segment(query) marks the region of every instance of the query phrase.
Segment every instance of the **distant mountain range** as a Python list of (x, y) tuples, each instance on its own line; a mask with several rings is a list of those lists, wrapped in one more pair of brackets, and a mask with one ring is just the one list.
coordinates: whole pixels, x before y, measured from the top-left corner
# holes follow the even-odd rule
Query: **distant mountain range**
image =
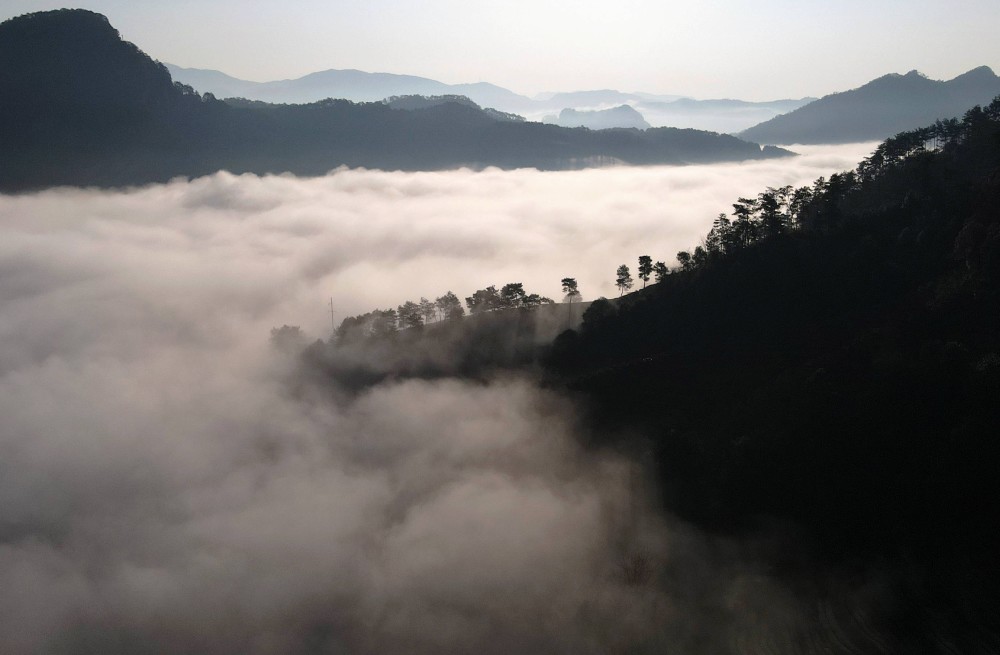
[(644, 130), (578, 130), (526, 122), (502, 112), (485, 110), (465, 99), (430, 99), (369, 103), (333, 100), (297, 105), (279, 105), (249, 100), (227, 103), (175, 84), (166, 68), (123, 39), (104, 16), (89, 11), (68, 9), (24, 15), (0, 24), (0, 190), (10, 191), (60, 185), (124, 186), (228, 170), (232, 172), (322, 174), (341, 165), (389, 169), (418, 170), (489, 166), (563, 169), (615, 163), (648, 164), (719, 162), (787, 156), (789, 151), (761, 146), (717, 133), (663, 128)]
[(179, 67), (168, 63), (164, 64), (174, 80), (190, 86), (202, 93), (209, 92), (220, 98), (238, 97), (272, 103), (304, 104), (332, 98), (350, 100), (356, 102), (377, 102), (392, 96), (424, 95), (429, 96), (462, 95), (467, 97), (479, 105), (517, 113), (535, 108), (535, 100), (486, 82), (453, 85), (417, 76), (386, 73), (372, 73), (356, 70), (328, 70), (312, 73), (296, 79), (265, 82), (255, 82), (237, 79), (219, 71)]
[(841, 143), (880, 140), (904, 131), (931, 124), (936, 120), (961, 117), (971, 106), (987, 104), (1000, 93), (1000, 78), (984, 65), (945, 82), (932, 80), (915, 70), (904, 75), (891, 74), (878, 78), (856, 89), (830, 95), (738, 133), (743, 138), (771, 144), (800, 144)]
[[(480, 105), (567, 127), (584, 126), (599, 129), (618, 127), (665, 126), (701, 129), (730, 133), (753, 142), (776, 144), (840, 143), (877, 140), (944, 118), (958, 117), (972, 105), (987, 103), (1000, 92), (1000, 80), (988, 66), (975, 69), (948, 81), (934, 81), (913, 70), (905, 75), (889, 74), (874, 80), (861, 87), (823, 97), (754, 102), (732, 99), (697, 100), (685, 97), (642, 93), (627, 93), (611, 89), (551, 93), (531, 98), (489, 83), (450, 85), (426, 78), (349, 70), (327, 70), (296, 79), (264, 83), (246, 82), (215, 71), (169, 67), (174, 78), (203, 92), (209, 91), (220, 97), (240, 97), (271, 102), (308, 102), (335, 96), (358, 101), (375, 101), (398, 95), (464, 95)], [(621, 105), (633, 111), (620, 110)]]
[[(696, 100), (682, 96), (645, 93), (627, 93), (611, 89), (542, 94), (532, 98), (486, 82), (453, 85), (422, 77), (384, 73), (372, 73), (355, 70), (330, 70), (313, 73), (297, 79), (265, 82), (253, 82), (235, 78), (219, 71), (166, 65), (174, 79), (190, 86), (201, 93), (209, 92), (220, 98), (238, 97), (273, 103), (308, 103), (330, 98), (343, 98), (359, 102), (379, 101), (392, 96), (422, 95), (427, 96), (463, 95), (481, 106), (521, 115), (530, 120), (547, 120), (551, 114), (562, 110), (597, 111), (628, 105), (641, 114), (641, 120), (652, 126), (690, 128), (729, 133), (743, 129), (811, 102), (813, 98), (759, 102), (736, 100)], [(633, 127), (636, 123), (633, 116), (622, 114), (620, 123), (613, 120), (614, 114), (604, 116), (603, 127)], [(548, 122), (569, 126), (573, 123), (555, 119)]]

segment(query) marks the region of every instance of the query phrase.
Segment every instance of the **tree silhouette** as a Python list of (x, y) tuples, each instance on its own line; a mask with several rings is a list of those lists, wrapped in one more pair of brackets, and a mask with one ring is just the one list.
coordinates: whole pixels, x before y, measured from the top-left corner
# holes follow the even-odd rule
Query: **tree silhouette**
[(752, 219), (758, 207), (757, 199), (749, 199), (740, 197), (737, 202), (733, 204), (733, 213), (736, 217), (734, 224), (734, 228), (736, 235), (736, 239), (739, 246), (744, 248), (749, 246), (755, 240), (757, 233), (757, 227)]
[(523, 305), (526, 294), (522, 283), (508, 283), (501, 288), (499, 299), (499, 306), (502, 308), (515, 308)]
[(405, 328), (418, 327), (424, 324), (424, 319), (422, 314), (420, 305), (411, 301), (407, 301), (397, 308), (397, 315), (400, 327)]
[(425, 324), (430, 322), (437, 316), (437, 309), (435, 303), (422, 296), (419, 302), (419, 309)]
[(578, 289), (578, 284), (575, 278), (570, 278), (568, 277), (561, 280), (562, 289), (565, 299), (569, 305), (568, 320), (571, 325), (572, 321), (572, 305), (575, 300), (579, 298), (581, 294)]
[(682, 270), (691, 270), (693, 267), (693, 263), (691, 255), (688, 251), (681, 251), (677, 253), (676, 258), (678, 262), (681, 266)]
[(471, 296), (466, 298), (466, 305), (468, 306), (470, 313), (475, 314), (487, 311), (492, 311), (496, 309), (500, 306), (500, 295), (495, 286), (491, 285), (485, 289), (478, 290)]
[(442, 296), (436, 299), (435, 304), (443, 320), (449, 320), (464, 317), (465, 311), (458, 297), (453, 292), (449, 291)]
[(643, 255), (638, 257), (638, 277), (642, 280), (644, 289), (649, 279), (653, 269), (653, 265), (651, 257), (647, 255)]
[(632, 288), (633, 282), (630, 271), (627, 265), (623, 264), (617, 268), (616, 286), (620, 289), (620, 296), (624, 294), (625, 291)]
[(653, 273), (655, 277), (656, 282), (659, 283), (663, 281), (669, 274), (669, 270), (665, 263), (661, 261), (657, 261), (653, 267)]

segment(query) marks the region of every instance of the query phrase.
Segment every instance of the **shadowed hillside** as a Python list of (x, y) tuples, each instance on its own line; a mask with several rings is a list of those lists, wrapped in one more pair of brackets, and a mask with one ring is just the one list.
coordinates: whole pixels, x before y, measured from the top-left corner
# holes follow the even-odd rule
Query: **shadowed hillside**
[(930, 80), (915, 70), (904, 75), (892, 74), (881, 77), (853, 90), (829, 95), (797, 109), (740, 132), (739, 136), (764, 143), (781, 144), (810, 144), (859, 142), (883, 139), (902, 131), (914, 129), (938, 120), (960, 116), (971, 106), (987, 103), (1000, 92), (1000, 78), (984, 65), (948, 81)]
[(633, 446), (655, 458), (665, 505), (700, 524), (728, 533), (759, 530), (763, 525), (791, 525), (822, 559), (840, 563), (875, 562), (890, 577), (897, 604), (892, 640), (870, 652), (993, 652), (1000, 640), (1000, 589), (996, 568), (1000, 447), (1000, 174), (1000, 100), (974, 108), (960, 121), (943, 122), (889, 139), (853, 171), (818, 180), (813, 187), (768, 189), (755, 198), (740, 198), (694, 251), (678, 254), (683, 269), (615, 304), (594, 302), (580, 329), (557, 338), (549, 360), (552, 384), (573, 390), (589, 410), (594, 443), (622, 447), (621, 435), (642, 435)]
[(766, 148), (725, 135), (691, 130), (615, 130), (595, 132), (513, 121), (508, 116), (480, 109), (477, 105), (448, 102), (411, 111), (396, 110), (386, 104), (328, 100), (305, 105), (272, 105), (256, 102), (225, 103), (172, 82), (166, 69), (120, 37), (103, 16), (82, 10), (63, 10), (25, 15), (0, 24), (0, 120), (4, 133), (4, 147), (0, 159), (0, 190), (21, 190), (57, 185), (122, 186), (164, 181), (176, 176), (197, 176), (219, 171), (318, 175), (340, 166), (416, 170), (493, 166), (562, 169), (617, 163), (644, 164), (677, 164), (741, 160), (789, 155), (788, 151)]

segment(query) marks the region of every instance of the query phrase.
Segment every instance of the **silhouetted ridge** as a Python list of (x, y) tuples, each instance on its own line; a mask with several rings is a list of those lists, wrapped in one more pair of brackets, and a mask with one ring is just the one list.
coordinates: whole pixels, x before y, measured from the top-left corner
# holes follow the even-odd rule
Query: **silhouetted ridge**
[(339, 166), (416, 170), (490, 166), (565, 169), (613, 163), (652, 164), (728, 161), (789, 155), (732, 137), (694, 130), (637, 132), (609, 130), (598, 133), (525, 123), (518, 116), (480, 107), (455, 95), (440, 102), (410, 102), (410, 111), (397, 110), (382, 102), (364, 103), (330, 99), (305, 105), (277, 105), (237, 99), (227, 103), (172, 82), (166, 69), (120, 37), (103, 16), (79, 9), (32, 14), (7, 21), (0, 28), (0, 123), (4, 131), (0, 163), (0, 190), (21, 190), (62, 184), (112, 186), (132, 185), (228, 170), (233, 172), (323, 174)]
[(856, 89), (826, 96), (788, 113), (778, 116), (739, 133), (741, 137), (764, 143), (840, 143), (883, 139), (903, 131), (917, 128), (935, 121), (960, 116), (972, 105), (989, 103), (1000, 91), (1000, 80), (989, 67), (982, 66), (948, 81), (932, 80), (915, 70), (904, 75), (890, 74), (877, 78)]
[(103, 15), (80, 9), (64, 9), (59, 11), (29, 14), (0, 24), (0, 84), (7, 103), (21, 100), (39, 105), (44, 101), (113, 109), (151, 107), (174, 96), (172, 79), (164, 66), (154, 61), (132, 44), (124, 41)]
[(768, 188), (755, 197), (734, 199), (732, 215), (720, 214), (700, 246), (676, 256), (683, 267), (653, 286), (615, 302), (595, 301), (584, 315), (580, 332), (568, 331), (556, 340), (549, 358), (552, 384), (573, 389), (587, 410), (594, 443), (644, 452), (657, 466), (665, 505), (702, 525), (729, 533), (779, 525), (828, 562), (885, 573), (883, 591), (898, 604), (884, 652), (991, 652), (1000, 637), (1000, 578), (997, 574), (1000, 475), (1000, 243), (1000, 95), (987, 106), (966, 111), (961, 120), (942, 121), (886, 140), (854, 170), (820, 178), (812, 186)]

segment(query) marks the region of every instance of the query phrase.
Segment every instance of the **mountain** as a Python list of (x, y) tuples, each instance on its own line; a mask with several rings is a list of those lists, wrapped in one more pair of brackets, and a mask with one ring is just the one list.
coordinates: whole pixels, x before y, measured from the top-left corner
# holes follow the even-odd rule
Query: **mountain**
[(274, 103), (309, 103), (331, 98), (344, 98), (358, 102), (378, 101), (395, 96), (445, 96), (464, 95), (480, 106), (494, 108), (503, 112), (520, 114), (531, 120), (563, 124), (557, 120), (548, 121), (552, 113), (565, 109), (584, 111), (604, 110), (627, 104), (642, 114), (645, 120), (652, 126), (688, 128), (733, 133), (804, 105), (815, 98), (753, 102), (738, 100), (697, 100), (674, 95), (661, 95), (638, 92), (626, 93), (612, 89), (540, 94), (531, 98), (486, 82), (452, 85), (422, 77), (350, 70), (327, 70), (291, 80), (260, 82), (241, 80), (215, 70), (186, 68), (165, 64), (174, 79), (203, 93), (209, 92), (220, 98), (243, 98)]
[[(124, 186), (208, 174), (218, 171), (318, 175), (342, 165), (385, 169), (424, 170), (486, 166), (567, 169), (614, 163), (643, 164), (681, 164), (789, 156), (789, 151), (749, 143), (727, 135), (691, 130), (577, 130), (520, 121), (517, 117), (483, 109), (471, 102), (446, 102), (410, 109), (395, 109), (387, 104), (331, 100), (301, 105), (277, 105), (254, 101), (226, 103), (173, 82), (167, 69), (121, 37), (104, 16), (83, 10), (59, 10), (25, 15), (0, 24), (0, 114), (4, 146), (0, 153), (0, 190), (10, 191), (61, 185)], [(378, 80), (361, 75), (376, 88)]]
[(647, 129), (651, 125), (643, 118), (642, 114), (629, 105), (621, 105), (610, 109), (589, 111), (567, 108), (562, 110), (558, 116), (547, 117), (545, 122), (567, 127), (584, 127), (596, 130), (614, 128), (626, 128)]
[[(723, 214), (682, 269), (640, 292), (591, 304), (580, 328), (558, 336), (549, 358), (550, 387), (571, 389), (592, 444), (642, 454), (656, 474), (665, 506), (708, 530), (762, 537), (771, 553), (770, 569), (804, 589), (821, 578), (814, 573), (830, 563), (838, 581), (844, 574), (878, 582), (879, 607), (864, 620), (864, 596), (826, 606), (822, 639), (840, 636), (828, 649), (803, 636), (772, 652), (987, 653), (1000, 643), (1000, 578), (997, 574), (1000, 439), (1000, 96), (983, 109), (964, 112), (961, 122), (903, 133), (886, 141), (854, 171), (838, 173), (798, 190), (772, 188), (737, 202), (748, 210), (730, 222)], [(788, 554), (805, 544), (805, 560)], [(668, 260), (672, 253), (647, 253)]]
[(781, 115), (738, 133), (741, 137), (766, 143), (791, 144), (843, 143), (877, 140), (942, 119), (957, 117), (974, 105), (987, 103), (1000, 92), (1000, 80), (989, 67), (982, 66), (948, 81), (931, 80), (917, 71), (911, 71), (905, 75), (891, 74), (878, 78), (856, 89), (826, 96), (789, 113)]
[[(783, 582), (781, 612), (810, 617), (803, 627), (784, 625), (761, 641), (759, 625), (746, 638), (687, 652), (849, 653), (995, 653), (1000, 642), (1000, 585), (996, 557), (1000, 542), (1000, 475), (1000, 210), (1000, 96), (984, 109), (967, 111), (961, 121), (900, 134), (884, 142), (856, 168), (799, 188), (771, 187), (736, 202), (744, 211), (719, 218), (690, 258), (646, 288), (613, 300), (597, 299), (582, 313), (582, 320), (547, 344), (540, 343), (567, 319), (566, 307), (509, 307), (494, 302), (468, 318), (398, 329), (395, 312), (375, 312), (345, 319), (330, 342), (310, 345), (299, 360), (309, 384), (360, 391), (382, 380), (464, 377), (479, 381), (484, 371), (530, 370), (549, 390), (571, 396), (580, 440), (597, 451), (633, 454), (636, 474), (681, 527), (693, 524), (719, 544), (723, 562), (744, 547), (753, 553), (753, 586), (765, 579)], [(646, 252), (668, 262), (672, 252)]]
[(174, 79), (203, 93), (210, 92), (220, 98), (239, 97), (266, 102), (299, 104), (315, 102), (330, 98), (339, 98), (360, 102), (376, 102), (392, 96), (422, 95), (429, 96), (463, 95), (482, 106), (493, 107), (512, 112), (533, 106), (532, 100), (501, 87), (484, 82), (452, 85), (417, 76), (334, 69), (312, 73), (296, 79), (264, 82), (252, 82), (235, 78), (215, 70), (183, 68), (170, 64), (165, 64)]
[(647, 100), (634, 105), (652, 125), (672, 125), (678, 127), (694, 127), (727, 133), (735, 133), (748, 127), (798, 108), (814, 100), (810, 98), (754, 102), (732, 99), (717, 99), (697, 100), (689, 98), (682, 98), (667, 102)]

